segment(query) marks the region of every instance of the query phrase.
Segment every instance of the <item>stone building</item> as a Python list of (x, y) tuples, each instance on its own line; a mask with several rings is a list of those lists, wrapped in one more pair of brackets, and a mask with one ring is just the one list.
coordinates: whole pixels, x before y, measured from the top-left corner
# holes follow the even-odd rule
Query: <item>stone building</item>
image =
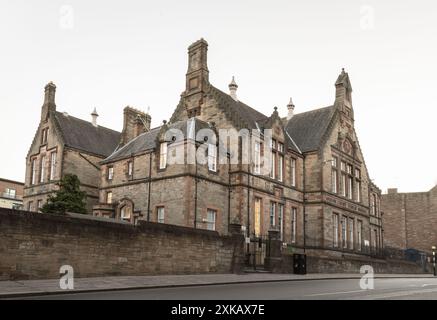
[(5, 179), (0, 178), (0, 207), (5, 208), (13, 209), (17, 209), (21, 210), (23, 206), (23, 193), (24, 183)]
[(58, 188), (57, 182), (66, 174), (76, 174), (81, 182), (81, 189), (87, 193), (87, 208), (90, 213), (94, 204), (98, 203), (98, 184), (100, 173), (100, 162), (111, 154), (120, 142), (120, 133), (98, 125), (97, 120), (98, 115), (95, 109), (92, 115), (92, 121), (88, 122), (74, 117), (64, 112), (57, 111), (55, 100), (56, 86), (51, 82), (45, 86), (45, 97), (41, 112), (41, 119), (26, 158), (26, 171), (24, 191), (24, 209), (31, 211), (38, 211), (47, 200), (48, 195)]
[(388, 189), (388, 193), (382, 195), (382, 203), (384, 231), (384, 246), (403, 250), (408, 249), (414, 249), (430, 253), (432, 246), (437, 246), (437, 185), (428, 192), (402, 193), (398, 193), (397, 189)]
[[(138, 219), (214, 230), (227, 235), (230, 222), (241, 223), (248, 238), (256, 239), (266, 237), (270, 229), (278, 232), (283, 242), (300, 249), (323, 251), (327, 254), (338, 252), (355, 254), (376, 252), (382, 248), (383, 241), (380, 204), (380, 190), (371, 182), (354, 126), (354, 111), (352, 103), (352, 88), (348, 73), (343, 70), (335, 82), (335, 97), (333, 105), (307, 112), (295, 114), (292, 100), (287, 107), (289, 116), (281, 118), (276, 107), (270, 115), (265, 115), (240, 101), (237, 94), (238, 86), (233, 78), (227, 94), (210, 83), (207, 59), (208, 44), (202, 38), (188, 48), (188, 68), (185, 81), (185, 89), (169, 121), (151, 130), (145, 115), (135, 110), (124, 114), (124, 127), (118, 148), (101, 162), (100, 173), (99, 204), (94, 206), (94, 215), (126, 220), (135, 223)], [(169, 160), (176, 154), (183, 154), (185, 160), (189, 158), (193, 150), (205, 158), (203, 163), (173, 163)], [(256, 139), (248, 147), (256, 161), (247, 163), (242, 160), (245, 135)], [(241, 133), (237, 140), (219, 134), (217, 139), (204, 133), (221, 131)], [(269, 165), (257, 160), (268, 155)], [(217, 153), (227, 154), (223, 161), (218, 161)], [(264, 140), (269, 130), (272, 137)]]

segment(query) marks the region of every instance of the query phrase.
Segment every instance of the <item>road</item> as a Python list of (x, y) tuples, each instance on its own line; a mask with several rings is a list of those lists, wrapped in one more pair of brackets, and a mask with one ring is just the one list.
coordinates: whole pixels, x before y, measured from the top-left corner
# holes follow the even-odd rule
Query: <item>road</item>
[(437, 279), (431, 278), (415, 279), (411, 278), (395, 279), (374, 279), (374, 290), (362, 290), (358, 279), (347, 279), (291, 281), (281, 282), (255, 283), (188, 287), (131, 290), (123, 291), (111, 291), (69, 294), (29, 297), (25, 299), (58, 299), (65, 300), (88, 299), (97, 300), (101, 299), (134, 300), (260, 300), (291, 300), (295, 299), (316, 300), (362, 299), (366, 300), (383, 299), (416, 299), (437, 300)]

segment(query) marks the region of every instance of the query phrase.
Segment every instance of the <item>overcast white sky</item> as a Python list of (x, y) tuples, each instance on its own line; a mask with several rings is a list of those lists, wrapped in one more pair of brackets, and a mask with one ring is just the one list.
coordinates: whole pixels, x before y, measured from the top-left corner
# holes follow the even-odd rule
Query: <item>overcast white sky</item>
[(187, 63), (187, 46), (203, 36), (209, 43), (209, 66), (211, 83), (226, 91), (233, 74), (237, 78), (239, 99), (269, 116), (276, 105), (284, 117), (288, 100), (292, 95), (298, 112), (331, 105), (335, 94), (334, 82), (343, 66), (351, 76), (357, 131), (371, 177), (384, 191), (388, 187), (397, 187), (402, 191), (426, 191), (437, 183), (437, 151), (435, 147), (437, 104), (437, 2), (433, 0), (404, 0), (366, 1), (336, 0), (276, 1), (232, 0), (136, 1), (132, 0), (114, 1), (0, 0), (0, 144), (2, 152), (0, 159), (0, 177), (24, 181), (25, 158), (39, 121), (44, 85), (53, 80), (57, 86), (57, 109), (88, 120), (93, 107), (98, 109), (100, 124), (118, 130), (122, 128), (122, 110), (127, 104), (145, 110), (150, 106), (153, 127), (170, 117), (184, 88)]

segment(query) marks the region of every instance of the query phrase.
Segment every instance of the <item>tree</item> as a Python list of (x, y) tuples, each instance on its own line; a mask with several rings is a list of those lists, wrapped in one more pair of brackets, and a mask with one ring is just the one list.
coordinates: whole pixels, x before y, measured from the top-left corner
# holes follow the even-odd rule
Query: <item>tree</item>
[(76, 175), (66, 174), (58, 184), (59, 188), (54, 194), (49, 196), (47, 203), (42, 207), (41, 211), (44, 213), (63, 213), (69, 212), (85, 214), (87, 213), (85, 199), (86, 193), (80, 190), (80, 180)]

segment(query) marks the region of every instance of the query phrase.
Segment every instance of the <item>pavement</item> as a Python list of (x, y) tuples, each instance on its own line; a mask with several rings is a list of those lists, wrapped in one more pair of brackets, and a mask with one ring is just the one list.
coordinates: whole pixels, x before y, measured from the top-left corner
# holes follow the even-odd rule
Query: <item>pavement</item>
[[(61, 290), (59, 279), (14, 281), (0, 281), (0, 299), (11, 298), (64, 295), (67, 296), (72, 294), (87, 293), (98, 293), (128, 291), (148, 289), (178, 288), (214, 286), (237, 285), (266, 284), (315, 281), (334, 280), (341, 280), (340, 283), (346, 283), (345, 280), (352, 280), (355, 285), (360, 282), (355, 279), (361, 279), (362, 274), (310, 274), (306, 275), (284, 274), (258, 273), (247, 273), (243, 274), (217, 274), (183, 275), (145, 276), (106, 277), (86, 278), (80, 278), (74, 279), (74, 290)], [(427, 282), (437, 280), (430, 274), (375, 274), (374, 278), (387, 280), (404, 279), (411, 280), (418, 279)]]

